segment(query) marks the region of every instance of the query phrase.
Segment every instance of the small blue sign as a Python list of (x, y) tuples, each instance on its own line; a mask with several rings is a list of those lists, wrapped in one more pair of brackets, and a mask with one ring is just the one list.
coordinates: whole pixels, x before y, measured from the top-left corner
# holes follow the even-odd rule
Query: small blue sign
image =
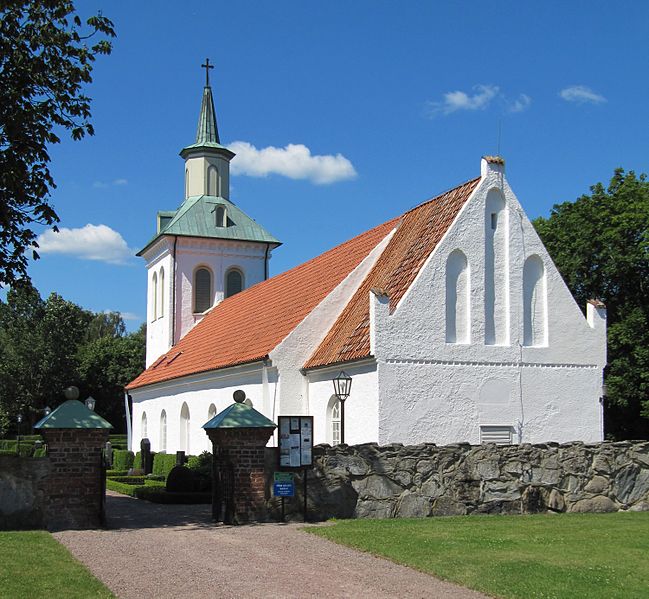
[(275, 482), (273, 488), (273, 493), (275, 497), (294, 497), (295, 493), (295, 487), (294, 482)]

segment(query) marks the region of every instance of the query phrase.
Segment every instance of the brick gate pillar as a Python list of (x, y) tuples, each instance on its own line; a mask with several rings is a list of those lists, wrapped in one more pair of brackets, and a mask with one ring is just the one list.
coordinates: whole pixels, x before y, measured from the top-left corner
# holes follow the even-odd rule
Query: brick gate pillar
[(46, 486), (45, 522), (49, 530), (69, 528), (80, 529), (101, 527), (104, 523), (104, 513), (105, 490), (103, 478), (102, 451), (109, 436), (112, 425), (77, 400), (68, 400), (35, 425), (47, 444), (47, 453), (50, 463), (50, 474)]
[[(213, 445), (213, 458), (215, 462), (215, 468), (231, 467), (233, 478), (233, 511), (232, 518), (234, 523), (241, 523), (267, 520), (265, 493), (265, 446), (277, 425), (250, 406), (237, 402), (218, 414), (203, 426)], [(218, 512), (217, 506), (213, 506), (213, 514)]]

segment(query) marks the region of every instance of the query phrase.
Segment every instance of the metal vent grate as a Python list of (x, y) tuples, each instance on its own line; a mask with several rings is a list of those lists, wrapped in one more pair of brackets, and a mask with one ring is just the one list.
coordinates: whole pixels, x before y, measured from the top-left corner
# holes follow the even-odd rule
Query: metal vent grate
[(510, 426), (480, 426), (480, 443), (484, 444), (487, 443), (493, 443), (501, 445), (507, 445), (512, 443), (513, 428)]

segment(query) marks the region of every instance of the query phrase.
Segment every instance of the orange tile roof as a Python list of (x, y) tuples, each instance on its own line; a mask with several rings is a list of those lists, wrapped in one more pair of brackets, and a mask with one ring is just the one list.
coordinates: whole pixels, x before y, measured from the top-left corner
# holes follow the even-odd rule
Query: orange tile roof
[(264, 359), (369, 253), (398, 224), (398, 219), (393, 219), (342, 244), (303, 264), (247, 289), (219, 303), (189, 332), (173, 347), (128, 385), (128, 390), (176, 378)]
[(344, 309), (320, 345), (305, 364), (306, 369), (365, 358), (370, 355), (369, 321), (369, 291), (375, 287), (389, 296), (390, 308), (392, 312), (414, 280), (424, 263), (441, 239), (479, 182), (479, 178), (467, 182), (405, 213), (395, 233), (370, 272)]

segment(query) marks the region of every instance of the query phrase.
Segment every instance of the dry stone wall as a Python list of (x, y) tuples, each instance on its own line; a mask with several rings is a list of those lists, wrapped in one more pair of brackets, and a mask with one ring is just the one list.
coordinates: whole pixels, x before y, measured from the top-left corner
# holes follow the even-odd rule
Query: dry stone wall
[(8, 530), (42, 528), (45, 526), (46, 518), (47, 483), (50, 472), (50, 464), (48, 458), (26, 458), (15, 456), (0, 456), (0, 530)]
[[(338, 518), (379, 518), (440, 516), (487, 513), (510, 514), (553, 512), (610, 512), (624, 510), (649, 511), (649, 441), (621, 442), (518, 445), (507, 446), (458, 444), (438, 447), (433, 444), (422, 444), (413, 446), (364, 444), (356, 446), (317, 446), (314, 450), (315, 468), (308, 473), (308, 501), (310, 516), (315, 519)], [(288, 509), (297, 512), (301, 503), (299, 495)], [(271, 508), (276, 514), (277, 500), (271, 500)], [(295, 485), (298, 492), (303, 487), (300, 483)]]

